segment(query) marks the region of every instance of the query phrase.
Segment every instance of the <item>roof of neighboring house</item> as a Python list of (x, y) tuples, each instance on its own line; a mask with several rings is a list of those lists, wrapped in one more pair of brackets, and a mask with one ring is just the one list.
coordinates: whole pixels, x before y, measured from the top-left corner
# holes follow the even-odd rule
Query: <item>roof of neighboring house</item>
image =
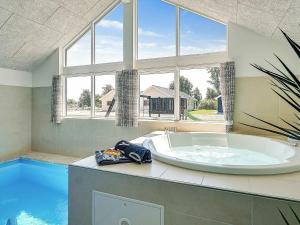
[[(174, 90), (162, 87), (156, 85), (152, 85), (142, 92), (141, 93), (141, 94), (146, 96), (150, 96), (153, 98), (159, 98), (157, 97), (164, 98), (174, 98), (175, 94), (175, 92)], [(102, 101), (111, 101), (115, 95), (115, 89), (112, 90), (104, 95), (99, 99)], [(194, 98), (189, 95), (183, 92), (180, 92), (180, 97), (182, 98), (189, 99)]]
[[(140, 93), (147, 96), (150, 96), (154, 98), (156, 97), (167, 98), (174, 98), (175, 94), (175, 91), (171, 89), (155, 85), (152, 85), (142, 92)], [(183, 98), (188, 99), (192, 98), (191, 96), (183, 92), (180, 92), (180, 97)]]
[(115, 89), (113, 89), (107, 93), (100, 98), (101, 101), (108, 100), (106, 101), (110, 101), (114, 98), (115, 94)]

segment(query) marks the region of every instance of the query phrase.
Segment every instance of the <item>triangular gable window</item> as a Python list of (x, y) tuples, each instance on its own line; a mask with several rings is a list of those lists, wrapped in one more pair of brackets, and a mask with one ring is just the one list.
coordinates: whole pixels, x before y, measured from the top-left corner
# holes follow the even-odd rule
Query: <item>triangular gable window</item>
[(88, 31), (69, 47), (66, 51), (66, 66), (74, 66), (87, 65), (91, 64), (91, 30), (88, 30)]
[(138, 59), (144, 59), (165, 57), (176, 56), (176, 6), (172, 5), (160, 0), (138, 0)]
[(95, 64), (114, 62), (118, 62), (123, 61), (123, 4), (120, 3), (114, 8), (106, 15), (98, 21), (95, 25)]
[(197, 14), (180, 8), (180, 55), (202, 54), (205, 53), (226, 51), (227, 42), (227, 38), (226, 25), (220, 23)]

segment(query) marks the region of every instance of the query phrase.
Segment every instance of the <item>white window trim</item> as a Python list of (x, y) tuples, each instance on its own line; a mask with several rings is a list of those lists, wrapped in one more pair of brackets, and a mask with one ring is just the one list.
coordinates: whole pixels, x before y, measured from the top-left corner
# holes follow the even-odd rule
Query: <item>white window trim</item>
[[(104, 117), (96, 116), (95, 111), (95, 106), (96, 86), (95, 87), (96, 80), (96, 76), (103, 76), (108, 75), (115, 76), (115, 74), (111, 73), (100, 74), (98, 73), (96, 74), (78, 74), (74, 75), (64, 76), (64, 81), (63, 104), (63, 116), (66, 118), (91, 118), (108, 119), (115, 118), (113, 117)], [(67, 104), (67, 82), (68, 78), (72, 78), (73, 77), (90, 77), (91, 79), (91, 90), (90, 88), (91, 94), (91, 109), (90, 116), (84, 115), (83, 116), (79, 115), (68, 115)]]

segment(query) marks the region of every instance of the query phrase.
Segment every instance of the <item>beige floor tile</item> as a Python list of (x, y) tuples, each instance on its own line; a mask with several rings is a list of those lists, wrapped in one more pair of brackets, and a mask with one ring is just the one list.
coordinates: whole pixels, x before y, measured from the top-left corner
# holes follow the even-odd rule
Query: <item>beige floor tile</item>
[(250, 191), (257, 194), (262, 195), (273, 197), (277, 197), (282, 198), (294, 200), (300, 200), (300, 182), (294, 181), (282, 180), (278, 180), (273, 178), (259, 177), (252, 177), (250, 178), (249, 179), (250, 187)]
[(74, 163), (74, 162), (79, 160), (79, 158), (72, 157), (59, 155), (57, 154), (52, 154), (37, 152), (30, 152), (23, 155), (21, 156), (25, 158), (29, 158), (31, 159), (45, 161), (55, 163), (66, 164), (70, 164)]
[(72, 165), (76, 166), (80, 166), (88, 168), (96, 168), (97, 166), (97, 164), (94, 156), (91, 156), (80, 160), (73, 163)]
[(96, 170), (97, 169), (105, 171), (113, 172), (125, 174), (137, 176), (148, 177), (154, 178), (158, 178), (164, 173), (167, 168), (167, 165), (156, 161), (154, 161), (150, 164), (144, 164), (128, 163), (112, 165), (100, 166), (96, 166)]
[(211, 173), (207, 173), (204, 177), (202, 184), (204, 186), (206, 186), (218, 188), (222, 189), (231, 190), (243, 192), (247, 192), (247, 194), (250, 190), (249, 182), (249, 178), (247, 176), (231, 175), (215, 174)]
[(197, 185), (201, 185), (203, 180), (204, 175), (205, 174), (199, 171), (196, 171), (182, 168), (173, 166), (168, 166), (167, 170), (162, 174), (161, 178), (167, 180), (179, 182), (183, 183), (187, 183)]

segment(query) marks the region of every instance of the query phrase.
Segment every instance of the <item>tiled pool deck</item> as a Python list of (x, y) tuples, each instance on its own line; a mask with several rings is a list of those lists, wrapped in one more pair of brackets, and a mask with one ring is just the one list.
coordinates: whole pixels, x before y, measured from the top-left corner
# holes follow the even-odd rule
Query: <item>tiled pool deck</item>
[[(25, 154), (12, 157), (10, 159), (21, 157), (50, 162), (76, 166), (115, 173), (125, 174), (133, 176), (143, 177), (181, 183), (213, 188), (238, 192), (266, 196), (291, 200), (300, 201), (300, 172), (286, 174), (257, 176), (237, 175), (232, 175), (212, 173), (192, 170), (177, 167), (154, 160), (152, 164), (139, 165), (133, 163), (102, 166), (98, 166), (93, 156), (82, 159), (79, 158), (38, 152), (30, 152)], [(142, 140), (137, 138), (134, 142), (138, 143)]]
[(27, 153), (15, 155), (5, 158), (2, 160), (0, 161), (5, 161), (14, 159), (22, 157), (22, 158), (26, 158), (36, 160), (48, 162), (53, 163), (55, 163), (69, 165), (79, 160), (80, 160), (80, 158), (65, 156), (60, 155), (56, 154), (52, 154), (39, 152), (29, 152)]

